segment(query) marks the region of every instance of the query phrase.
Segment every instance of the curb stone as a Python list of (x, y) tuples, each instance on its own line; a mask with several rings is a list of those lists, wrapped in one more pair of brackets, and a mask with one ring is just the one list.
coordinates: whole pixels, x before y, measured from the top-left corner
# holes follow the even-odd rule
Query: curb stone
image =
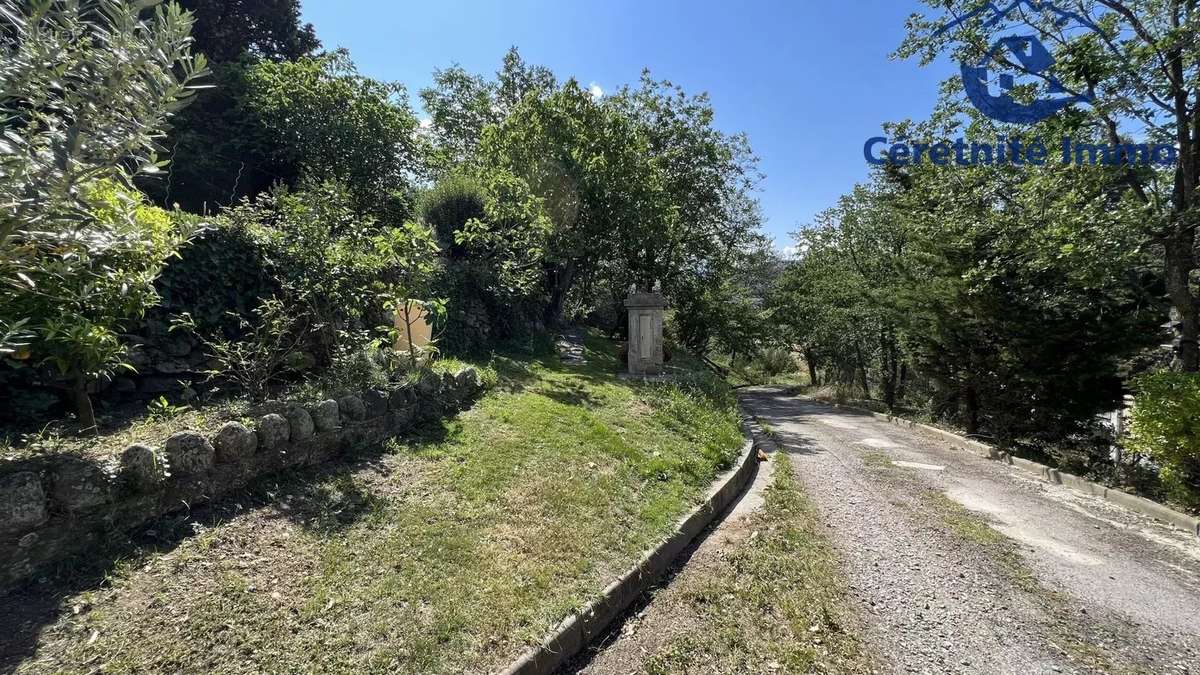
[(803, 399), (869, 414), (897, 426), (913, 429), (949, 442), (952, 446), (978, 456), (1002, 462), (1037, 475), (1047, 482), (1064, 486), (1105, 500), (1140, 514), (1168, 524), (1200, 537), (1200, 519), (1181, 513), (1159, 503), (1064, 472), (1033, 461), (1013, 456), (994, 447), (932, 426), (855, 406), (824, 402), (807, 396), (796, 395)]
[(655, 547), (643, 554), (642, 558), (621, 576), (604, 588), (599, 597), (565, 619), (539, 644), (529, 649), (513, 663), (500, 671), (498, 675), (548, 675), (581, 652), (639, 597), (656, 583), (670, 567), (671, 563), (705, 530), (723, 514), (752, 482), (758, 467), (757, 451), (761, 446), (767, 453), (774, 450), (773, 443), (746, 417), (743, 422), (744, 446), (733, 467), (721, 475), (710, 488), (703, 502), (677, 522), (676, 530)]

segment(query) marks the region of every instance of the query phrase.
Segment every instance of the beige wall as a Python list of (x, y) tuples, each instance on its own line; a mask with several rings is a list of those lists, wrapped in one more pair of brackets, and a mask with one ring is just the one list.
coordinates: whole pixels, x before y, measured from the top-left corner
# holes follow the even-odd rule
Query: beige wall
[[(396, 351), (407, 352), (409, 348), (408, 336), (411, 329), (412, 341), (418, 349), (428, 345), (432, 336), (432, 329), (425, 319), (424, 309), (413, 303), (409, 303), (406, 307), (396, 313), (395, 320), (395, 326), (397, 330), (398, 336), (394, 347)], [(406, 320), (411, 324), (411, 328), (406, 330)]]

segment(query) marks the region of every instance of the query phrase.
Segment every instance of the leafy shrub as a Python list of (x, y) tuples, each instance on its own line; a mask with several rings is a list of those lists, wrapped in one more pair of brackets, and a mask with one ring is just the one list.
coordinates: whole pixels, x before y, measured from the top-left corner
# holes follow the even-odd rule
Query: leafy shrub
[(191, 95), (190, 82), (206, 73), (205, 58), (190, 55), (191, 17), (173, 3), (92, 0), (69, 2), (4, 0), (0, 5), (0, 32), (4, 37), (4, 58), (0, 60), (0, 118), (4, 118), (4, 141), (0, 146), (0, 302), (0, 350), (36, 366), (51, 365), (70, 379), (81, 426), (96, 426), (88, 388), (90, 381), (126, 366), (120, 335), (124, 322), (141, 315), (157, 298), (151, 283), (186, 235), (186, 221), (145, 205), (137, 193), (126, 189), (130, 171), (157, 171), (156, 141), (170, 114), (182, 107)]
[(82, 189), (100, 180), (125, 181), (131, 167), (149, 172), (159, 170), (156, 155), (158, 136), (170, 115), (192, 97), (191, 82), (207, 73), (204, 56), (190, 54), (191, 17), (173, 3), (94, 0), (65, 3), (48, 0), (4, 0), (0, 5), (0, 35), (4, 35), (4, 59), (0, 60), (0, 117), (4, 118), (5, 142), (0, 148), (0, 204), (4, 204), (0, 228), (0, 264), (6, 267), (38, 262), (22, 244), (31, 236), (71, 236), (73, 227), (92, 219)]
[(381, 386), (389, 380), (390, 371), (395, 361), (395, 355), (383, 339), (371, 338), (369, 333), (363, 332), (351, 339), (342, 340), (335, 351), (330, 366), (322, 372), (318, 383), (321, 390), (325, 392), (335, 392), (351, 389), (360, 389), (367, 386)]
[(524, 181), (504, 171), (493, 171), (481, 176), (456, 175), (444, 180), (423, 197), (420, 211), (425, 223), (436, 231), (449, 263), (437, 283), (438, 295), (449, 298), (444, 338), (452, 351), (473, 352), (521, 334), (541, 311), (542, 253), (550, 226), (538, 199), (534, 197)]
[(236, 340), (249, 334), (262, 317), (254, 315), (262, 298), (276, 297), (293, 313), (307, 317), (308, 329), (303, 347), (322, 365), (327, 365), (343, 329), (365, 323), (382, 323), (383, 307), (378, 295), (383, 290), (387, 263), (378, 256), (371, 239), (380, 231), (374, 221), (357, 216), (346, 188), (334, 183), (309, 184), (296, 192), (281, 186), (226, 211), (215, 223), (217, 231), (206, 235), (199, 244), (185, 251), (178, 265), (172, 265), (164, 279), (172, 294), (167, 309), (191, 314), (197, 334), (210, 340)]
[(165, 323), (172, 317), (186, 312), (194, 322), (196, 331), (208, 335), (220, 334), (231, 338), (239, 334), (239, 317), (251, 316), (261, 298), (281, 295), (282, 286), (271, 266), (272, 252), (262, 239), (248, 228), (231, 226), (227, 219), (219, 218), (181, 248), (177, 258), (169, 261), (155, 285), (161, 297), (161, 304), (150, 313), (156, 319)]
[(759, 351), (755, 356), (751, 366), (769, 377), (798, 372), (799, 367), (791, 351), (781, 347), (768, 347)]
[(423, 222), (432, 228), (436, 234), (439, 242), (452, 260), (465, 256), (465, 247), (455, 239), (471, 220), (482, 220), (486, 218), (486, 198), (483, 186), (478, 179), (464, 174), (455, 174), (439, 182), (421, 197), (418, 206), (418, 213)]
[(130, 323), (159, 301), (154, 281), (167, 261), (198, 227), (194, 218), (147, 205), (139, 194), (110, 181), (101, 181), (85, 188), (82, 198), (90, 216), (70, 232), (37, 231), (21, 238), (21, 246), (35, 262), (16, 275), (20, 283), (0, 285), (0, 305), (22, 322), (23, 346), (9, 348), (12, 360), (39, 369), (46, 366), (70, 381), (80, 423), (87, 429), (96, 426), (87, 385), (92, 380), (122, 370), (133, 370), (126, 360), (126, 345), (120, 336)]
[[(243, 317), (236, 317), (245, 334), (241, 339), (231, 340), (218, 336), (208, 337), (200, 335), (200, 339), (208, 353), (220, 366), (208, 373), (210, 377), (231, 380), (256, 399), (264, 398), (269, 392), (270, 385), (278, 381), (284, 373), (293, 368), (293, 355), (299, 352), (307, 334), (307, 320), (277, 298), (263, 299), (254, 312), (256, 319), (252, 322)], [(185, 314), (175, 327), (192, 329), (194, 325)]]
[(401, 335), (408, 346), (406, 351), (408, 368), (415, 369), (422, 359), (426, 359), (436, 353), (435, 339), (423, 346), (418, 346), (413, 339), (412, 328), (422, 314), (427, 322), (434, 323), (445, 313), (445, 301), (431, 298), (434, 277), (439, 268), (438, 249), (434, 234), (428, 226), (407, 221), (402, 226), (388, 229), (372, 240), (378, 259), (389, 270), (383, 295), (385, 308), (395, 316), (399, 317), (405, 325), (399, 328), (394, 321), (386, 331), (390, 344), (395, 344)]
[(229, 210), (216, 220), (215, 230), (185, 252), (182, 259), (169, 270), (165, 284), (172, 294), (168, 311), (189, 316), (185, 324), (231, 372), (229, 378), (257, 395), (292, 370), (285, 358), (290, 353), (325, 369), (335, 365), (345, 371), (369, 344), (383, 345), (393, 327), (391, 308), (410, 299), (432, 305), (430, 280), (438, 267), (437, 248), (429, 229), (414, 222), (387, 228), (357, 214), (344, 186), (327, 182), (292, 191), (282, 186)]
[(767, 338), (770, 313), (761, 309), (744, 288), (727, 279), (697, 279), (692, 287), (678, 289), (673, 299), (675, 330), (679, 340), (694, 353), (704, 356), (714, 352), (729, 355), (734, 358), (752, 357)]
[(419, 125), (402, 84), (371, 79), (358, 73), (347, 52), (339, 49), (326, 54), (289, 61), (257, 60), (245, 74), (246, 94), (244, 105), (261, 125), (274, 164), (290, 168), (298, 176), (321, 181), (335, 181), (345, 184), (357, 211), (381, 216), (408, 209), (393, 203), (405, 191), (415, 173), (420, 171), (416, 130)]
[(1200, 507), (1200, 374), (1160, 372), (1138, 378), (1134, 385), (1136, 396), (1125, 444), (1130, 450), (1144, 454), (1161, 466), (1160, 477), (1173, 498), (1193, 508)]
[(147, 410), (149, 418), (153, 420), (168, 420), (180, 415), (188, 410), (190, 406), (173, 404), (164, 396), (160, 396), (148, 403)]

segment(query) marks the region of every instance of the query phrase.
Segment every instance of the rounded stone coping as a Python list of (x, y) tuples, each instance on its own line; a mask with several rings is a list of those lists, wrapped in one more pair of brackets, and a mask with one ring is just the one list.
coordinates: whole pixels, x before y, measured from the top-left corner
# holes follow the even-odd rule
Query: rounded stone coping
[(638, 562), (617, 579), (604, 588), (600, 596), (566, 618), (539, 644), (529, 649), (510, 665), (501, 671), (500, 675), (549, 675), (580, 652), (628, 608), (640, 596), (651, 588), (669, 569), (672, 562), (703, 532), (726, 511), (752, 482), (758, 467), (758, 449), (774, 443), (747, 418), (743, 423), (744, 446), (733, 467), (721, 475), (711, 486), (703, 502), (678, 520), (675, 531), (655, 547), (645, 552)]
[(0, 537), (25, 532), (42, 527), (56, 511), (99, 511), (122, 499), (162, 492), (181, 479), (208, 475), (222, 465), (251, 464), (259, 454), (278, 451), (314, 438), (317, 433), (340, 435), (345, 429), (345, 422), (364, 424), (387, 424), (393, 421), (387, 415), (394, 413), (411, 422), (411, 412), (427, 398), (451, 409), (476, 398), (484, 389), (477, 369), (469, 366), (454, 373), (422, 373), (423, 388), (412, 382), (394, 382), (385, 390), (368, 390), (344, 396), (364, 408), (363, 397), (371, 401), (373, 410), (358, 419), (340, 414), (338, 400), (310, 401), (269, 401), (259, 405), (256, 415), (227, 421), (218, 428), (203, 430), (185, 429), (161, 438), (136, 441), (105, 456), (81, 456), (70, 452), (0, 461)]
[[(268, 401), (242, 421), (230, 421), (216, 429), (180, 431), (144, 444), (136, 442), (112, 455), (83, 457), (68, 453), (0, 461), (0, 596), (51, 563), (90, 552), (102, 532), (131, 529), (164, 515), (222, 498), (260, 476), (331, 461), (350, 449), (376, 445), (410, 431), (413, 425), (464, 410), (485, 391), (477, 372), (469, 367), (452, 375), (426, 375), (424, 390), (409, 382), (396, 382), (369, 395), (377, 416), (362, 420), (343, 420), (337, 401)], [(318, 411), (323, 428), (318, 427), (312, 411)]]

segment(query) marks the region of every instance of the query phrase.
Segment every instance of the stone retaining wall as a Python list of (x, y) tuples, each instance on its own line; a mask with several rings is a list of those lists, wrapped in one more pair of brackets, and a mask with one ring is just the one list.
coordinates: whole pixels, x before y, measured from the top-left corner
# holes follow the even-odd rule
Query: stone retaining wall
[(467, 368), (456, 374), (425, 373), (417, 382), (364, 391), (316, 403), (271, 402), (263, 406), (251, 427), (232, 420), (210, 435), (184, 431), (162, 440), (160, 445), (134, 444), (107, 460), (55, 455), (0, 463), (0, 589), (28, 578), (45, 565), (83, 552), (103, 542), (110, 533), (126, 531), (174, 511), (190, 508), (242, 488), (254, 478), (294, 467), (314, 465), (330, 460), (347, 451), (377, 445), (418, 425), (465, 408), (484, 391), (477, 371)]

